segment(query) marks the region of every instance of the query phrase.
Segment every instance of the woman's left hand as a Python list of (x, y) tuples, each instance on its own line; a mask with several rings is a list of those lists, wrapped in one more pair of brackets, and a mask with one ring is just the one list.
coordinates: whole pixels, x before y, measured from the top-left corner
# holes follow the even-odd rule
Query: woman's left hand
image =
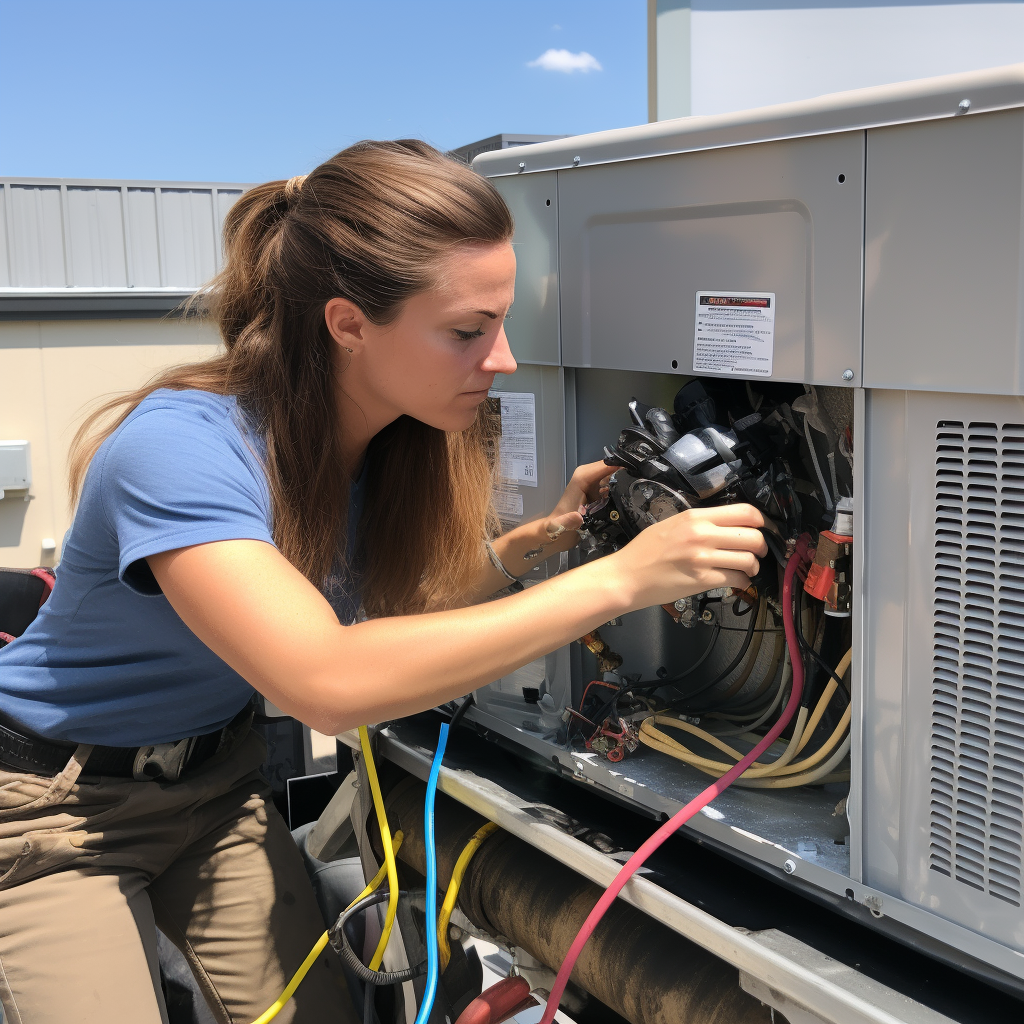
[(550, 541), (544, 545), (546, 555), (574, 547), (578, 541), (577, 531), (583, 523), (583, 517), (580, 510), (583, 506), (596, 500), (608, 490), (607, 480), (617, 470), (601, 461), (577, 467), (563, 495), (543, 525)]

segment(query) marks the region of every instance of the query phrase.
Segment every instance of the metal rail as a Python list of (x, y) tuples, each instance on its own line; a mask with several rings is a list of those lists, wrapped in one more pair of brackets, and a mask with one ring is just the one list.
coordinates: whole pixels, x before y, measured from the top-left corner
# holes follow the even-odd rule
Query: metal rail
[[(622, 890), (621, 898), (739, 969), (742, 988), (787, 1015), (792, 1024), (953, 1024), (951, 1019), (829, 957), (814, 948), (776, 930), (753, 932), (732, 927), (643, 877), (633, 877)], [(536, 817), (536, 804), (523, 800), (475, 772), (441, 767), (439, 790), (599, 885), (608, 886), (622, 864)], [(422, 780), (428, 776), (432, 752), (403, 741), (387, 728), (378, 737), (380, 754)], [(338, 736), (341, 741), (357, 750), (355, 733)]]

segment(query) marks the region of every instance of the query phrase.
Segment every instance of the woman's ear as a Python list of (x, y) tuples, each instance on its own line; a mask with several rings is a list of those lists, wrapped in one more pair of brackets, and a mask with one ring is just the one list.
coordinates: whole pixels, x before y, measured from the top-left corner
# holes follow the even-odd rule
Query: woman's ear
[(368, 320), (359, 308), (349, 300), (340, 297), (329, 300), (325, 308), (325, 320), (328, 330), (335, 342), (348, 353), (358, 352), (364, 344)]

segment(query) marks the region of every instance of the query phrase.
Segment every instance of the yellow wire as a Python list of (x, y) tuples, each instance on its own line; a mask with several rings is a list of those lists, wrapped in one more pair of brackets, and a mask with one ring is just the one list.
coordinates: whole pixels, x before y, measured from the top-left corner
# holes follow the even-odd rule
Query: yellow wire
[(369, 965), (370, 969), (378, 970), (392, 931), (398, 904), (398, 886), (397, 867), (383, 797), (381, 792), (367, 730), (365, 726), (360, 726), (358, 732), (366, 771), (372, 795), (383, 847), (390, 893), (384, 926), (378, 945)]
[[(253, 1024), (269, 1024), (291, 998), (321, 952), (325, 949), (329, 939), (329, 932), (325, 931), (314, 946), (279, 997)], [(372, 880), (350, 904), (346, 909), (350, 909), (361, 900), (377, 889), (386, 875), (388, 865), (384, 864)], [(396, 852), (401, 846), (405, 834), (400, 830), (395, 833), (394, 848)]]
[(450, 947), (448, 935), (448, 924), (457, 899), (459, 889), (472, 857), (483, 843), (500, 826), (489, 821), (479, 829), (468, 842), (457, 859), (438, 919), (437, 928), (439, 952), (442, 971), (446, 968), (450, 959)]

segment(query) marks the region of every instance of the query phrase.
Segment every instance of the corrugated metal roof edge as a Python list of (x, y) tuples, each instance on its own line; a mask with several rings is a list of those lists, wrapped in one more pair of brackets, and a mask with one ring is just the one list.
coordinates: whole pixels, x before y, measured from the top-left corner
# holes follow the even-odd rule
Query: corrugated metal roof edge
[[(499, 176), (555, 170), (802, 137), (974, 114), (1024, 106), (1024, 63), (983, 70), (829, 94), (811, 99), (718, 115), (696, 116), (571, 137), (564, 140), (481, 154), (472, 162), (475, 169), (486, 176)], [(963, 114), (958, 105), (965, 99), (970, 101), (969, 113)]]
[(0, 322), (60, 319), (101, 319), (150, 318), (184, 314), (184, 304), (198, 290), (172, 287), (147, 287), (133, 288), (111, 287), (69, 287), (59, 288), (36, 288), (0, 287)]
[(23, 176), (8, 176), (0, 176), (0, 185), (56, 187), (62, 186), (71, 187), (118, 188), (122, 187), (137, 188), (198, 189), (239, 190), (244, 191), (253, 187), (256, 183), (204, 182), (157, 180), (46, 178)]

